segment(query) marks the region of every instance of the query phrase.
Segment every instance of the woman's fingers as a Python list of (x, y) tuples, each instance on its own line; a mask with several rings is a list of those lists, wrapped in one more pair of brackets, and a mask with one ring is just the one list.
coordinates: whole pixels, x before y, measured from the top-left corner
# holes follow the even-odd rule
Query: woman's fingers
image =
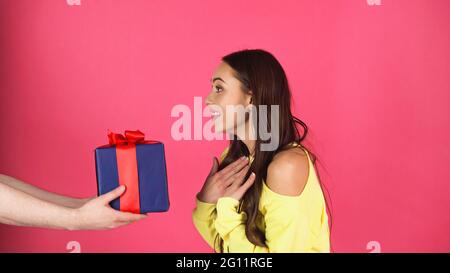
[(239, 200), (243, 197), (246, 192), (253, 184), (255, 180), (255, 175), (252, 171), (252, 173), (246, 181), (246, 182), (241, 185), (235, 192), (233, 195)]
[(246, 157), (242, 157), (231, 164), (222, 170), (223, 171), (221, 174), (224, 181), (228, 179), (232, 176), (239, 172), (239, 171), (247, 165), (248, 165), (248, 160)]
[(245, 156), (242, 157), (236, 160), (227, 166), (219, 172), (218, 173), (222, 174), (220, 175), (224, 175), (228, 173), (234, 169), (237, 166), (243, 162), (247, 159)]
[(215, 174), (217, 172), (219, 164), (217, 158), (215, 157), (213, 157), (213, 164), (209, 173), (208, 177)]
[(240, 186), (242, 183), (244, 179), (244, 178), (248, 171), (250, 167), (251, 166), (247, 165), (243, 168), (237, 173), (230, 177), (226, 180), (225, 184), (227, 187), (232, 185), (233, 184), (237, 184), (235, 185)]

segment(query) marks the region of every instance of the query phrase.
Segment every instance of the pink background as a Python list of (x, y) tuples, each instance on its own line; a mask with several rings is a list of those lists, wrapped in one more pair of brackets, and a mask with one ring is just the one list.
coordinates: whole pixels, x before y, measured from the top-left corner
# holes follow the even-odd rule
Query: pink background
[(212, 155), (217, 155), (226, 146), (226, 141), (174, 141), (169, 133), (175, 119), (170, 116), (171, 109), (179, 103), (193, 107), (194, 96), (206, 96), (210, 89), (209, 80), (222, 55), (244, 48), (263, 48), (273, 53), (283, 65), (291, 83), (295, 104), (295, 113), (311, 127), (310, 142), (323, 164), (319, 169), (331, 195), (334, 220), (332, 238), (334, 252), (370, 252), (366, 247), (370, 241), (378, 241), (382, 252), (450, 251), (450, 172), (448, 168), (450, 136), (450, 0), (381, 0), (381, 6), (369, 6), (365, 0), (282, 1), (211, 1), (81, 0), (81, 6), (68, 6), (65, 0), (0, 0), (0, 172), (14, 176), (49, 190), (74, 196), (90, 196), (96, 193), (93, 150), (107, 142), (106, 130), (140, 129), (150, 138), (165, 142), (171, 205), (169, 213), (153, 214), (145, 221), (115, 230), (70, 232), (0, 225), (0, 252), (65, 252), (68, 241), (78, 241), (82, 252), (207, 252), (211, 251), (194, 228), (191, 219), (195, 193), (199, 190), (210, 167)]

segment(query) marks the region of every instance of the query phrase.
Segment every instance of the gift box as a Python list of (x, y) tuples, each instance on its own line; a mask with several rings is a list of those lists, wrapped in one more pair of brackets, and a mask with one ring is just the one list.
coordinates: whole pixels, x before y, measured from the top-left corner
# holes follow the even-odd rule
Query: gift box
[(126, 185), (126, 190), (124, 194), (110, 203), (111, 207), (117, 210), (135, 213), (163, 212), (169, 210), (169, 204), (164, 146), (161, 142), (153, 140), (145, 140), (143, 132), (138, 131), (125, 131), (124, 135), (118, 134), (111, 132), (108, 133), (109, 144), (99, 147), (95, 149), (95, 158), (98, 194), (101, 195), (107, 193), (121, 185)]

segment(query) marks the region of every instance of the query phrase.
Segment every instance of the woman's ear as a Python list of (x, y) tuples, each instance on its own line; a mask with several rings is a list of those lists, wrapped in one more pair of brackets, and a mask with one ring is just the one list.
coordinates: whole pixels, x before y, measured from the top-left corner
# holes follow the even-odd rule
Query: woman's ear
[(246, 112), (250, 112), (253, 106), (253, 98), (254, 97), (250, 96), (249, 97), (247, 100), (248, 103), (245, 109), (246, 109)]
[(253, 106), (253, 98), (251, 97), (249, 97), (247, 101), (248, 103), (246, 107), (245, 106), (245, 111), (248, 112), (250, 111)]
[(247, 95), (248, 96), (247, 100), (248, 104), (252, 104), (253, 102), (253, 95), (252, 91), (249, 91)]

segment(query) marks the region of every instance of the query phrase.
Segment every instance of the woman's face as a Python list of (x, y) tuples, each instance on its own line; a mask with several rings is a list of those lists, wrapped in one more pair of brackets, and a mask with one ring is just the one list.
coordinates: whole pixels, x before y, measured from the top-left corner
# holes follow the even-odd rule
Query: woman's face
[(215, 70), (211, 80), (211, 91), (206, 98), (205, 102), (211, 113), (214, 121), (214, 125), (216, 133), (225, 132), (235, 133), (235, 130), (245, 124), (245, 108), (249, 105), (251, 97), (251, 92), (248, 94), (244, 93), (241, 87), (241, 83), (233, 74), (233, 70), (226, 62), (221, 62)]

